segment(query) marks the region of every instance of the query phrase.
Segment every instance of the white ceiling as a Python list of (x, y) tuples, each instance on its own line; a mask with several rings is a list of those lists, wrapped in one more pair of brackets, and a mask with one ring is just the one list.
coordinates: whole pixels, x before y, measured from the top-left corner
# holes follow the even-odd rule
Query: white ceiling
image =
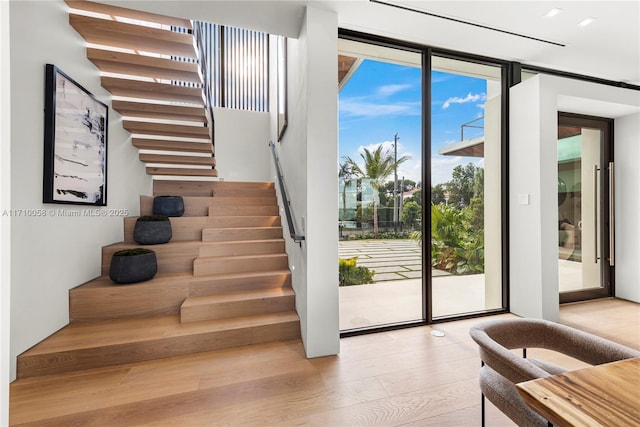
[[(340, 27), (457, 51), (464, 52), (586, 75), (594, 77), (640, 85), (640, 0), (614, 1), (528, 1), (523, 0), (495, 1), (467, 0), (428, 1), (384, 0), (386, 2), (431, 13), (565, 45), (560, 46), (393, 7), (364, 0), (210, 1), (155, 1), (147, 0), (126, 2), (106, 0), (107, 2), (177, 16), (236, 26), (297, 37), (306, 5), (336, 11)], [(562, 12), (551, 19), (543, 15), (553, 8), (561, 8)], [(595, 18), (593, 24), (579, 28), (578, 23), (587, 17)]]
[[(566, 45), (562, 47), (525, 38), (366, 1), (313, 1), (308, 3), (316, 5), (321, 4), (336, 11), (340, 27), (418, 42), (436, 47), (476, 54), (587, 75), (612, 80), (640, 84), (640, 1), (432, 1), (384, 0), (406, 7)], [(553, 8), (562, 8), (562, 12), (551, 19), (543, 15)], [(585, 27), (578, 27), (578, 23), (587, 17), (597, 18), (593, 23)]]

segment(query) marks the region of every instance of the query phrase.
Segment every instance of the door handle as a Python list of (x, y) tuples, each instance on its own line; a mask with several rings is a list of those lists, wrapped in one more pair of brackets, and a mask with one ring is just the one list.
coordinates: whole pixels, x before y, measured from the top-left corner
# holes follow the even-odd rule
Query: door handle
[(609, 265), (614, 267), (615, 263), (615, 171), (614, 162), (609, 162), (609, 225)]
[(600, 258), (598, 255), (598, 196), (598, 173), (600, 169), (598, 165), (594, 165), (594, 170), (593, 174), (594, 178), (593, 185), (593, 205), (594, 213), (593, 211), (594, 225), (594, 243), (595, 247), (594, 254), (594, 263), (597, 264)]

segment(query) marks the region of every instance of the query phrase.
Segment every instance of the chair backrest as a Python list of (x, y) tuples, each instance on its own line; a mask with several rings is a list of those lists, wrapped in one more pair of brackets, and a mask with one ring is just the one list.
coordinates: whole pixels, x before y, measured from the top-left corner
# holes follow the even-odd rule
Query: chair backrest
[(481, 359), (494, 370), (509, 380), (515, 383), (549, 376), (550, 374), (529, 361), (509, 350), (520, 348), (542, 348), (556, 351), (594, 365), (636, 357), (640, 357), (640, 352), (608, 340), (578, 330), (573, 328), (544, 320), (516, 318), (493, 320), (477, 324), (470, 329), (470, 335), (479, 346)]

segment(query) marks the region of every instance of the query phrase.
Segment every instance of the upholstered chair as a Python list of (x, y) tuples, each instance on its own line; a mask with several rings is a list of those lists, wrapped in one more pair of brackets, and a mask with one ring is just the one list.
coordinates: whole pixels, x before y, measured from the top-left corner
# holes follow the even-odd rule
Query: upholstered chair
[[(485, 397), (513, 421), (520, 426), (548, 426), (547, 420), (529, 408), (519, 395), (515, 387), (515, 383), (546, 377), (568, 371), (565, 368), (545, 361), (526, 357), (526, 348), (541, 348), (558, 352), (592, 365), (596, 365), (640, 356), (640, 352), (630, 348), (579, 330), (552, 322), (541, 320), (517, 318), (487, 321), (477, 324), (470, 329), (471, 338), (478, 344), (482, 364), (479, 376), (480, 387), (482, 392), (482, 426), (485, 422), (484, 399)], [(513, 351), (515, 349), (522, 349), (522, 356)]]

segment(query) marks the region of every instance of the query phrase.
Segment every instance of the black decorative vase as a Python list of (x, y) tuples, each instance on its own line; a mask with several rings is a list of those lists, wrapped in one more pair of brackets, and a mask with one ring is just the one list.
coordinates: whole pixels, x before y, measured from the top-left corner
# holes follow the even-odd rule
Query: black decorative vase
[(151, 245), (167, 243), (172, 237), (172, 230), (171, 223), (168, 216), (162, 215), (146, 215), (138, 218), (136, 222), (133, 234), (133, 238), (136, 243), (143, 245)]
[(157, 272), (157, 260), (155, 252), (151, 250), (142, 248), (129, 249), (118, 251), (113, 254), (110, 265), (109, 276), (112, 281), (118, 284), (127, 284), (140, 282), (148, 280), (154, 277)]
[(184, 202), (182, 196), (156, 196), (153, 201), (153, 215), (163, 215), (171, 217), (181, 217), (184, 213)]

